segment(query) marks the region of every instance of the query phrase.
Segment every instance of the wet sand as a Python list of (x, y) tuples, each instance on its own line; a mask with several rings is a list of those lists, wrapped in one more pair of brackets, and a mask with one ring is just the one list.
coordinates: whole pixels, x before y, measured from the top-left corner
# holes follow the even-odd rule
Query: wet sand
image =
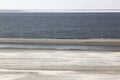
[(120, 52), (118, 51), (78, 51), (60, 50), (36, 50), (18, 49), (1, 49), (0, 52), (0, 80), (120, 80)]
[(84, 45), (87, 46), (85, 45), (90, 46), (120, 46), (120, 39), (22, 39), (8, 38), (0, 38), (0, 44), (27, 44), (31, 45), (29, 44), (35, 45), (33, 44), (37, 45), (35, 44), (42, 45), (77, 45), (75, 46), (79, 45), (80, 46)]

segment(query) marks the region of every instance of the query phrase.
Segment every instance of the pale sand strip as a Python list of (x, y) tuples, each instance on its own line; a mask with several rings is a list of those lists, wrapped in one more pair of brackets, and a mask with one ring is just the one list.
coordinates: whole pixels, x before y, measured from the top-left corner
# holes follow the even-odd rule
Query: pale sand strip
[(97, 72), (91, 71), (86, 71), (88, 72), (84, 71), (79, 72), (71, 71), (52, 71), (46, 70), (48, 71), (42, 70), (19, 70), (21, 71), (17, 70), (10, 70), (12, 71), (8, 70), (8, 71), (3, 70), (1, 71), (0, 72), (0, 80), (120, 80), (120, 74), (118, 73), (112, 72), (108, 72), (110, 73), (95, 71)]
[(115, 74), (111, 73), (99, 73), (99, 71), (95, 73), (89, 72), (91, 73), (87, 72), (78, 72), (66, 71), (68, 72), (64, 71), (41, 71), (43, 70), (39, 71), (28, 71), (24, 70), (23, 72), (22, 70), (18, 71), (20, 70), (14, 71), (15, 70), (11, 71), (7, 70), (9, 71), (0, 71), (0, 80), (120, 80), (120, 74), (116, 74), (115, 72)]
[(112, 46), (120, 46), (120, 39), (23, 39), (9, 38), (0, 38), (0, 44), (32, 44), (47, 45), (86, 45), (90, 46), (88, 45), (97, 46), (101, 46), (99, 45), (103, 46), (101, 45)]
[(102, 51), (74, 51), (50, 50), (17, 50), (3, 49), (5, 50), (0, 50), (0, 80), (120, 80), (120, 52)]
[(120, 71), (120, 52), (113, 52), (105, 51), (107, 52), (91, 51), (71, 51), (49, 50), (1, 50), (0, 53), (0, 69), (4, 69), (21, 70), (64, 70), (68, 71), (71, 70), (75, 71), (88, 70), (94, 70), (111, 71)]

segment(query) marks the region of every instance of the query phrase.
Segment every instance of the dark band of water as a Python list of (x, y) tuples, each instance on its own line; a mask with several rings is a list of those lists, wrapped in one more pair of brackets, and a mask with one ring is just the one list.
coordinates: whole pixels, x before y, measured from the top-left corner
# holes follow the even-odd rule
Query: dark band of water
[(120, 37), (120, 13), (0, 13), (0, 37), (3, 38), (23, 38), (42, 39), (94, 39), (99, 38), (119, 39)]
[(115, 51), (119, 51), (120, 50), (120, 46), (66, 46), (56, 45), (58, 46), (54, 45), (24, 45), (10, 44), (0, 44), (0, 48), (5, 48), (10, 49), (8, 48), (12, 49), (11, 48), (15, 49), (13, 48), (18, 49), (49, 49), (62, 50), (106, 50)]

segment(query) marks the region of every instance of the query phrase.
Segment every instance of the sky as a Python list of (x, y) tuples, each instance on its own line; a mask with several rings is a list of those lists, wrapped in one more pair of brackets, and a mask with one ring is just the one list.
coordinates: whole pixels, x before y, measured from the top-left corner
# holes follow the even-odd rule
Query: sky
[(0, 0), (0, 9), (120, 9), (120, 0)]

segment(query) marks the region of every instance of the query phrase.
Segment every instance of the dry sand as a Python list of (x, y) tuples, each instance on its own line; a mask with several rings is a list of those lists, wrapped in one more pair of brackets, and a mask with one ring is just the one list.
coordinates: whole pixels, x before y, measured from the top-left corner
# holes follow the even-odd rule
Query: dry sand
[(56, 50), (18, 50), (12, 49), (14, 50), (7, 49), (3, 49), (5, 50), (0, 50), (0, 80), (120, 80), (120, 52), (118, 51), (115, 52), (111, 51), (74, 51)]

